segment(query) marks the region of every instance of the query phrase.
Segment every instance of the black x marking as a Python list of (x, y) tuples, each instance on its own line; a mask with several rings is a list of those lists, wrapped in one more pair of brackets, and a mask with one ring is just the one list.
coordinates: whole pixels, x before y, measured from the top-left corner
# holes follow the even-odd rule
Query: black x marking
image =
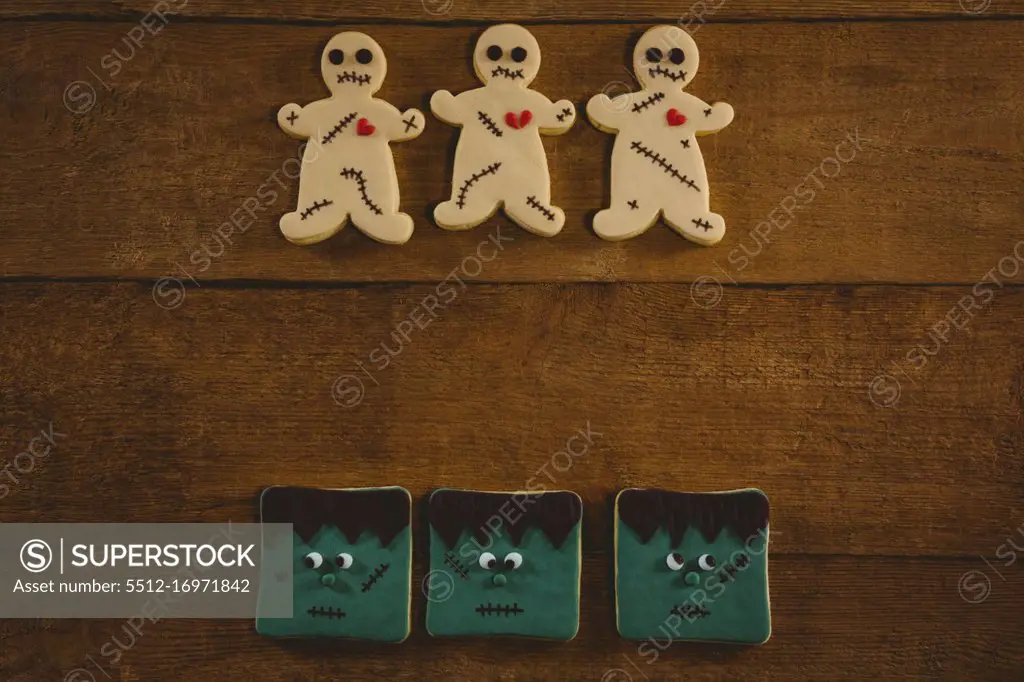
[(682, 140), (681, 140), (683, 147), (688, 149), (690, 146), (690, 140), (688, 139), (684, 139)]
[(706, 117), (710, 116), (712, 112), (712, 109), (710, 108), (704, 110), (704, 113)]
[(290, 124), (294, 125), (295, 121), (297, 120), (298, 116), (293, 110), (288, 116), (287, 118)]
[(690, 221), (697, 227), (703, 228), (705, 231), (709, 231), (713, 226), (708, 221), (700, 219), (694, 219)]
[(418, 129), (418, 126), (415, 121), (415, 117), (409, 117), (411, 118), (403, 121), (406, 127), (404, 132), (408, 133), (411, 128)]
[(632, 210), (638, 210), (639, 206), (637, 200), (631, 200), (627, 202), (631, 209)]

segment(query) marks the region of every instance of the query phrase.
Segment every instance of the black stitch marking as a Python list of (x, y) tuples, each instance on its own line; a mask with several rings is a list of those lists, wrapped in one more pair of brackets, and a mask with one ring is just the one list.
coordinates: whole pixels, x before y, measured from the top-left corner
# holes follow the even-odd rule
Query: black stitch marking
[(327, 144), (334, 140), (333, 139), (344, 131), (358, 115), (358, 112), (353, 112), (339, 120), (338, 124), (327, 133), (324, 137), (322, 143)]
[(501, 166), (502, 162), (496, 162), (486, 167), (465, 181), (459, 191), (459, 196), (456, 203), (461, 210), (465, 207), (466, 196), (470, 188), (483, 177), (495, 174)]
[(694, 219), (690, 222), (694, 223), (696, 227), (703, 228), (706, 232), (711, 230), (713, 226), (706, 220), (698, 219)]
[(380, 579), (386, 573), (390, 566), (388, 563), (380, 564), (371, 574), (369, 574), (367, 582), (363, 583), (361, 591), (364, 593), (369, 591)]
[(301, 220), (304, 220), (314, 213), (334, 203), (332, 200), (325, 199), (320, 202), (314, 202), (312, 206), (303, 211), (300, 215)]
[(674, 82), (686, 79), (687, 73), (685, 70), (678, 74), (674, 73), (669, 70), (664, 68), (659, 65), (659, 66), (649, 69), (649, 73), (652, 78), (658, 75), (662, 75), (668, 77)]
[(677, 606), (670, 610), (670, 615), (677, 615), (689, 621), (708, 617), (710, 613), (706, 608), (701, 605), (691, 604), (686, 604)]
[(383, 210), (370, 199), (366, 190), (366, 180), (362, 171), (352, 168), (345, 168), (341, 170), (341, 176), (347, 179), (353, 179), (357, 182), (358, 188), (362, 198), (363, 203), (376, 215), (383, 215)]
[(710, 108), (704, 110), (704, 115), (707, 117), (711, 115), (712, 111), (712, 109)]
[(637, 141), (631, 142), (631, 148), (639, 154), (649, 159), (656, 165), (662, 168), (668, 174), (679, 181), (697, 191), (700, 191), (696, 184), (685, 175), (680, 174), (677, 169), (662, 156), (652, 151)]
[(559, 122), (564, 122), (564, 120), (572, 115), (573, 111), (569, 108), (564, 108), (560, 113), (556, 115)]
[(633, 113), (639, 113), (663, 100), (666, 95), (661, 92), (656, 92), (641, 103), (634, 103), (632, 109)]
[(465, 566), (461, 562), (453, 553), (449, 552), (445, 554), (445, 563), (452, 567), (461, 578), (468, 581), (470, 579), (466, 572), (467, 570)]
[(733, 563), (738, 567), (742, 569), (748, 565), (749, 561), (749, 557), (745, 554), (740, 554)]
[(405, 132), (408, 133), (411, 128), (415, 129), (419, 129), (419, 127), (415, 121), (415, 116), (411, 116), (410, 119), (403, 119), (403, 123), (405, 124)]
[(631, 200), (627, 202), (631, 210), (638, 210), (639, 206), (638, 201), (636, 200)]
[(339, 618), (337, 619), (346, 618), (346, 613), (339, 609), (335, 609), (332, 607), (310, 607), (306, 612), (312, 617), (327, 617), (330, 619)]
[(345, 71), (337, 74), (337, 83), (352, 82), (356, 83), (361, 86), (370, 84), (371, 80), (370, 76), (366, 74), (360, 74), (354, 71)]
[(690, 140), (688, 139), (681, 140), (683, 147), (689, 149), (690, 147)]
[(298, 119), (298, 115), (293, 111), (286, 117), (290, 124), (294, 125), (295, 121)]
[(533, 196), (527, 196), (527, 204), (540, 212), (550, 221), (554, 222), (556, 218), (556, 214), (541, 203)]
[(503, 133), (493, 120), (483, 111), (478, 111), (478, 118), (492, 134), (499, 138), (503, 137)]
[(514, 71), (499, 65), (492, 72), (492, 78), (501, 75), (508, 79), (512, 80), (523, 79), (524, 77), (523, 70), (519, 69)]
[(489, 601), (485, 607), (482, 603), (474, 610), (482, 616), (495, 615), (504, 615), (507, 617), (510, 615), (518, 615), (525, 612), (522, 608), (518, 607), (518, 603), (514, 602), (512, 606), (498, 604), (493, 606)]

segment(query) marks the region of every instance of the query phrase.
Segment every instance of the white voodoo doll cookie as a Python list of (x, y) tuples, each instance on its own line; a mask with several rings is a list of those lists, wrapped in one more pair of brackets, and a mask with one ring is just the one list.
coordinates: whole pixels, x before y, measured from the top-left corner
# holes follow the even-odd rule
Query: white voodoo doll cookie
[(699, 60), (696, 44), (686, 32), (676, 26), (657, 26), (647, 31), (636, 45), (633, 57), (634, 70), (643, 90), (610, 99), (606, 94), (598, 94), (587, 103), (587, 115), (597, 128), (617, 135), (611, 158), (611, 207), (595, 215), (594, 230), (600, 236), (609, 240), (624, 240), (643, 233), (663, 215), (665, 222), (687, 239), (702, 245), (713, 245), (723, 238), (725, 231), (724, 218), (710, 211), (709, 190), (705, 166), (695, 136), (717, 132), (733, 121), (734, 111), (729, 104), (721, 102), (710, 105), (682, 90), (696, 76)]
[(350, 217), (356, 227), (375, 240), (391, 244), (404, 244), (413, 234), (413, 220), (409, 215), (399, 212), (399, 189), (389, 142), (416, 138), (424, 129), (424, 115), (414, 108), (402, 113), (389, 103), (372, 96), (382, 85), (388, 67), (381, 47), (369, 36), (354, 31), (335, 35), (328, 43), (321, 56), (321, 73), (332, 94), (330, 98), (313, 102), (303, 107), (293, 103), (285, 105), (278, 113), (278, 123), (285, 132), (300, 139), (309, 139), (303, 154), (297, 210), (282, 217), (279, 227), (286, 238), (297, 244), (312, 244), (332, 237)]
[(442, 121), (462, 128), (455, 156), (451, 199), (438, 205), (434, 212), (435, 221), (445, 229), (468, 229), (485, 221), (503, 205), (508, 216), (526, 230), (541, 236), (553, 236), (562, 229), (565, 219), (563, 211), (551, 204), (548, 165), (540, 134), (556, 135), (568, 131), (575, 121), (575, 106), (566, 99), (553, 104), (548, 98), (527, 87), (537, 75), (541, 61), (539, 45), (533, 35), (520, 25), (504, 24), (488, 28), (477, 42), (473, 57), (475, 72), (484, 86), (455, 96), (447, 91), (434, 92), (430, 103), (433, 113)]

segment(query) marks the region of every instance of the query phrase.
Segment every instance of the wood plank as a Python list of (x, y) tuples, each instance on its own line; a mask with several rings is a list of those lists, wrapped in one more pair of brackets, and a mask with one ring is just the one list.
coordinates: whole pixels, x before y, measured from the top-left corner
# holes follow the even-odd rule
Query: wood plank
[[(1024, 198), (1019, 191), (1024, 154), (1022, 31), (1018, 22), (715, 26), (700, 34), (705, 58), (695, 94), (731, 101), (741, 113), (735, 125), (703, 142), (717, 208), (732, 226), (723, 244), (710, 249), (694, 247), (662, 225), (629, 242), (607, 243), (592, 234), (588, 217), (607, 200), (607, 152), (613, 139), (583, 122), (567, 136), (547, 139), (556, 197), (569, 213), (566, 229), (555, 239), (534, 238), (500, 217), (468, 233), (446, 233), (428, 221), (432, 205), (449, 194), (452, 129), (432, 119), (420, 140), (396, 145), (405, 209), (417, 219), (417, 232), (404, 248), (379, 245), (350, 228), (314, 248), (289, 245), (277, 230), (279, 216), (293, 209), (298, 185), (281, 171), (298, 149), (273, 123), (278, 105), (321, 97), (323, 84), (315, 72), (319, 50), (334, 28), (182, 24), (171, 26), (140, 49), (113, 80), (99, 66), (104, 54), (120, 45), (129, 24), (31, 23), (0, 24), (0, 53), (10, 66), (0, 78), (0, 125), (15, 132), (0, 151), (0, 221), (12, 227), (0, 234), (0, 277), (159, 277), (338, 281), (439, 281), (498, 230), (514, 240), (486, 267), (466, 261), (469, 274), (488, 281), (662, 280), (691, 281), (708, 276), (740, 282), (977, 282), (1017, 245)], [(535, 30), (548, 53), (538, 89), (582, 103), (590, 93), (625, 87), (624, 52), (641, 26), (541, 26)], [(436, 88), (467, 89), (474, 83), (467, 63), (452, 53), (452, 45), (468, 49), (476, 28), (373, 27), (388, 52), (422, 40), (415, 66), (393, 58), (385, 97), (399, 106), (424, 105)], [(77, 117), (63, 107), (62, 96), (71, 81), (90, 78), (97, 93), (95, 109)], [(837, 171), (827, 160), (850, 135), (860, 136), (862, 151)], [(800, 199), (791, 224), (779, 206), (801, 183), (816, 192), (813, 200)], [(234, 216), (241, 226), (225, 241), (214, 232)], [(259, 194), (259, 210), (251, 223), (241, 205)], [(589, 39), (561, 53), (551, 46), (575, 42), (581, 30)], [(103, 74), (109, 92), (89, 74)]]
[[(567, 644), (519, 640), (430, 638), (423, 629), (423, 599), (415, 595), (413, 635), (401, 646), (332, 641), (275, 641), (257, 636), (250, 621), (144, 621), (141, 636), (119, 621), (20, 621), (0, 623), (3, 640), (0, 662), (12, 682), (65, 678), (73, 669), (84, 668), (98, 679), (145, 680), (207, 679), (216, 674), (228, 679), (256, 679), (266, 682), (335, 679), (603, 680), (609, 682), (652, 680), (918, 680), (933, 679), (1008, 680), (1024, 670), (1020, 601), (1024, 594), (1019, 568), (1003, 582), (979, 559), (914, 559), (784, 556), (769, 560), (773, 610), (773, 638), (760, 648), (658, 642), (665, 650), (622, 639), (615, 633), (606, 555), (590, 551), (585, 555), (580, 634)], [(992, 591), (982, 603), (970, 604), (957, 595), (960, 578), (971, 571), (988, 571)], [(419, 583), (425, 568), (417, 565), (413, 578)], [(119, 654), (118, 667), (110, 663)]]
[[(261, 487), (284, 483), (330, 486), (405, 484), (418, 498), (440, 485), (501, 490), (539, 484), (572, 488), (595, 510), (617, 489), (636, 485), (711, 491), (757, 485), (773, 499), (773, 548), (783, 554), (989, 555), (1021, 516), (1024, 383), (1023, 290), (1002, 290), (938, 344), (928, 334), (971, 290), (964, 288), (847, 288), (729, 289), (712, 309), (694, 304), (685, 285), (476, 286), (448, 291), (424, 286), (273, 289), (204, 288), (190, 291), (177, 310), (160, 309), (142, 284), (6, 284), (0, 295), (0, 389), (7, 417), (0, 427), (0, 451), (14, 456), (47, 423), (68, 436), (9, 492), (0, 508), (0, 521), (86, 521), (139, 521), (250, 519)], [(598, 436), (580, 457), (558, 455), (569, 438), (588, 425)], [(600, 547), (609, 531), (607, 514), (593, 513), (585, 527), (588, 547)], [(935, 352), (921, 368), (906, 358), (918, 346)], [(903, 382), (897, 397), (891, 376), (869, 393), (877, 377), (888, 374)]]
[(257, 3), (234, 0), (163, 0), (122, 0), (115, 2), (96, 0), (0, 0), (0, 17), (76, 16), (103, 19), (122, 19), (154, 12), (174, 16), (292, 21), (344, 22), (382, 19), (421, 22), (476, 21), (480, 22), (537, 21), (649, 21), (677, 22), (684, 26), (700, 26), (704, 22), (775, 19), (864, 18), (895, 17), (1003, 17), (1024, 15), (1024, 4), (1019, 0), (946, 0), (940, 3), (921, 0), (896, 0), (882, 4), (865, 0), (687, 0), (680, 3), (667, 0), (600, 0), (593, 2), (516, 2), (512, 0), (490, 0), (483, 2), (464, 0), (372, 0), (340, 5), (329, 0), (273, 0)]

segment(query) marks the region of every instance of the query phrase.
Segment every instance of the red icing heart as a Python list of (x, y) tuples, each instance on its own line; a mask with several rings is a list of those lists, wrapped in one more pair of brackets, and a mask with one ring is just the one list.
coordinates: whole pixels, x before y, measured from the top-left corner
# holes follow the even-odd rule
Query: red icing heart
[(524, 128), (531, 122), (533, 117), (532, 112), (528, 110), (524, 110), (517, 116), (515, 112), (508, 112), (505, 117), (505, 123), (514, 129), (519, 129)]
[(667, 121), (670, 126), (675, 127), (685, 124), (687, 120), (686, 116), (682, 114), (676, 109), (672, 108), (667, 112), (666, 117)]
[(371, 136), (376, 130), (375, 126), (371, 125), (366, 118), (360, 118), (357, 124), (357, 134), (360, 136)]

